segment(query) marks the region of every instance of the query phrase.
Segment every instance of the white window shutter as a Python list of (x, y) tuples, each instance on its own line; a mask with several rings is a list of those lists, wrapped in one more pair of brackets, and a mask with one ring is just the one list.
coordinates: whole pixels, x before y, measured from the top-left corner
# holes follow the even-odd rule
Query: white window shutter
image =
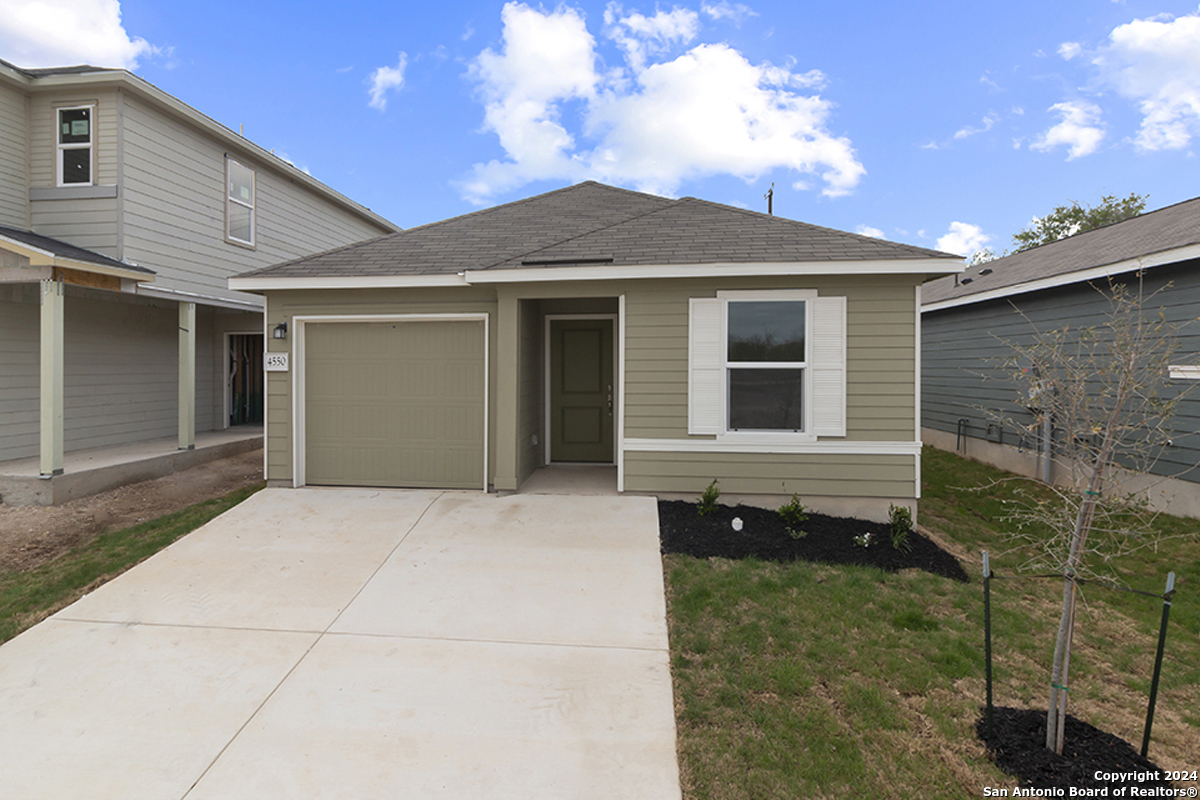
[(812, 384), (812, 409), (811, 413), (812, 433), (817, 436), (846, 437), (846, 297), (820, 297), (812, 301), (812, 338), (809, 367)]
[(698, 435), (716, 435), (724, 432), (724, 371), (722, 319), (723, 300), (715, 298), (691, 298), (689, 312), (688, 433)]

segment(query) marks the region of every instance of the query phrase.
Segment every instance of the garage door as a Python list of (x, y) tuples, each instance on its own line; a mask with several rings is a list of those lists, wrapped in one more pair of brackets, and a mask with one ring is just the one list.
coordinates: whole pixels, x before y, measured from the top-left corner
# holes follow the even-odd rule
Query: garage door
[(482, 321), (424, 321), (308, 323), (305, 332), (305, 468), (307, 484), (393, 487), (484, 488), (485, 388), (485, 335)]

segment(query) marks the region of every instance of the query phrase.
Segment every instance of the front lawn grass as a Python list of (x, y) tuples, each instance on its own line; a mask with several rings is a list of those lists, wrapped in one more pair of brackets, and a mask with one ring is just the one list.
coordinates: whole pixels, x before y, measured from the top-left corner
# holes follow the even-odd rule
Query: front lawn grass
[[(986, 786), (1014, 787), (1017, 781), (997, 770), (973, 731), (985, 698), (979, 549), (1003, 550), (1002, 505), (1014, 487), (1003, 483), (983, 495), (968, 488), (992, 483), (1005, 473), (926, 447), (920, 522), (960, 556), (973, 581), (965, 585), (914, 570), (892, 575), (870, 568), (693, 558), (676, 554), (664, 557), (681, 775), (686, 798), (976, 798)], [(1078, 617), (1069, 712), (1140, 747), (1162, 601), (1091, 587)], [(1138, 588), (1160, 592), (1168, 569), (1178, 577), (1150, 755), (1161, 767), (1192, 770), (1200, 744), (1200, 614), (1194, 590), (1200, 581), (1200, 545), (1194, 536), (1126, 562), (1127, 580)], [(993, 615), (997, 704), (1042, 708), (1047, 701), (1050, 658), (1061, 599), (1061, 581), (994, 582)], [(1016, 556), (996, 556), (993, 571), (1011, 574)], [(1160, 525), (1196, 531), (1197, 521), (1162, 518)]]
[(200, 502), (174, 513), (127, 528), (103, 534), (92, 541), (34, 569), (26, 571), (0, 570), (0, 643), (8, 640), (160, 550), (241, 502), (262, 487), (241, 488), (222, 497)]

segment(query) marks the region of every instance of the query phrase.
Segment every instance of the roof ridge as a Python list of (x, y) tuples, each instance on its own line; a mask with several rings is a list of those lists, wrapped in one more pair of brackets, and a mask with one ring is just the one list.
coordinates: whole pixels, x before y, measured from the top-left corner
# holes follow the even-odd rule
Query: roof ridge
[(551, 196), (577, 189), (584, 186), (592, 185), (600, 188), (642, 195), (641, 193), (610, 186), (593, 180), (586, 180), (536, 195), (496, 205), (448, 218), (405, 229), (404, 233), (419, 231), (468, 218), (488, 214), (497, 210), (522, 205)]
[(680, 201), (658, 196), (610, 186), (593, 181), (586, 181), (604, 188), (611, 189), (644, 197), (650, 197), (664, 201), (667, 205), (662, 207), (631, 216), (619, 221), (601, 225), (597, 227), (537, 248), (515, 255), (506, 257), (485, 266), (478, 268), (485, 270), (513, 260), (517, 258), (526, 259), (532, 254), (560, 246), (577, 239), (592, 235), (604, 230), (628, 223), (633, 221), (668, 209), (678, 204)]
[(840, 236), (846, 236), (872, 243), (882, 243), (893, 246), (902, 247), (933, 254), (937, 257), (953, 258), (961, 260), (961, 256), (906, 243), (893, 241), (828, 227), (780, 216), (758, 212), (753, 210), (688, 196), (681, 198), (679, 202), (687, 201), (728, 210), (777, 224), (788, 224), (810, 230), (816, 230)]

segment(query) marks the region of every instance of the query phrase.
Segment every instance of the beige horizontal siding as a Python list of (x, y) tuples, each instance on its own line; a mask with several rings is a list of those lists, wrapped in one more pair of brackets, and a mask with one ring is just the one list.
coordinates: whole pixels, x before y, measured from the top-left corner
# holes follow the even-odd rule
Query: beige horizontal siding
[(255, 247), (251, 249), (225, 241), (225, 147), (139, 98), (127, 97), (124, 104), (125, 125), (123, 194), (124, 244), (126, 256), (158, 272), (157, 286), (229, 297), (246, 297), (226, 289), (229, 276), (380, 235), (387, 231), (287, 179), (269, 159), (250, 158), (234, 153), (229, 155), (255, 171)]
[(721, 492), (733, 494), (769, 494), (840, 497), (913, 497), (915, 489), (915, 457), (904, 455), (820, 455), (677, 453), (626, 452), (625, 457), (625, 487), (626, 491), (700, 493), (714, 479), (718, 479)]
[(34, 291), (23, 291), (24, 287), (0, 286), (0, 461), (28, 457), (38, 453), (39, 409), (39, 327), (40, 313), (36, 288), (30, 287)]
[(47, 200), (34, 201), (30, 203), (32, 231), (53, 238), (115, 258), (119, 255), (118, 228), (118, 198), (96, 198), (92, 199)]
[(57, 186), (56, 160), (57, 155), (56, 108), (96, 104), (95, 133), (93, 144), (95, 172), (92, 182), (97, 185), (112, 186), (118, 185), (118, 166), (119, 116), (116, 90), (110, 89), (98, 89), (87, 87), (72, 87), (59, 92), (33, 94), (30, 106), (31, 148), (30, 156), (31, 186), (37, 188)]
[(0, 86), (0, 161), (0, 225), (23, 229), (27, 227), (28, 179), (27, 159), (28, 125), (26, 99), (25, 94), (7, 86)]
[(913, 441), (915, 437), (915, 277), (874, 277), (850, 280), (827, 277), (778, 279), (721, 279), (667, 282), (663, 281), (630, 282), (627, 292), (625, 436), (632, 438), (687, 438), (687, 409), (688, 300), (692, 297), (714, 297), (719, 290), (750, 289), (815, 289), (823, 296), (847, 297), (847, 440)]

